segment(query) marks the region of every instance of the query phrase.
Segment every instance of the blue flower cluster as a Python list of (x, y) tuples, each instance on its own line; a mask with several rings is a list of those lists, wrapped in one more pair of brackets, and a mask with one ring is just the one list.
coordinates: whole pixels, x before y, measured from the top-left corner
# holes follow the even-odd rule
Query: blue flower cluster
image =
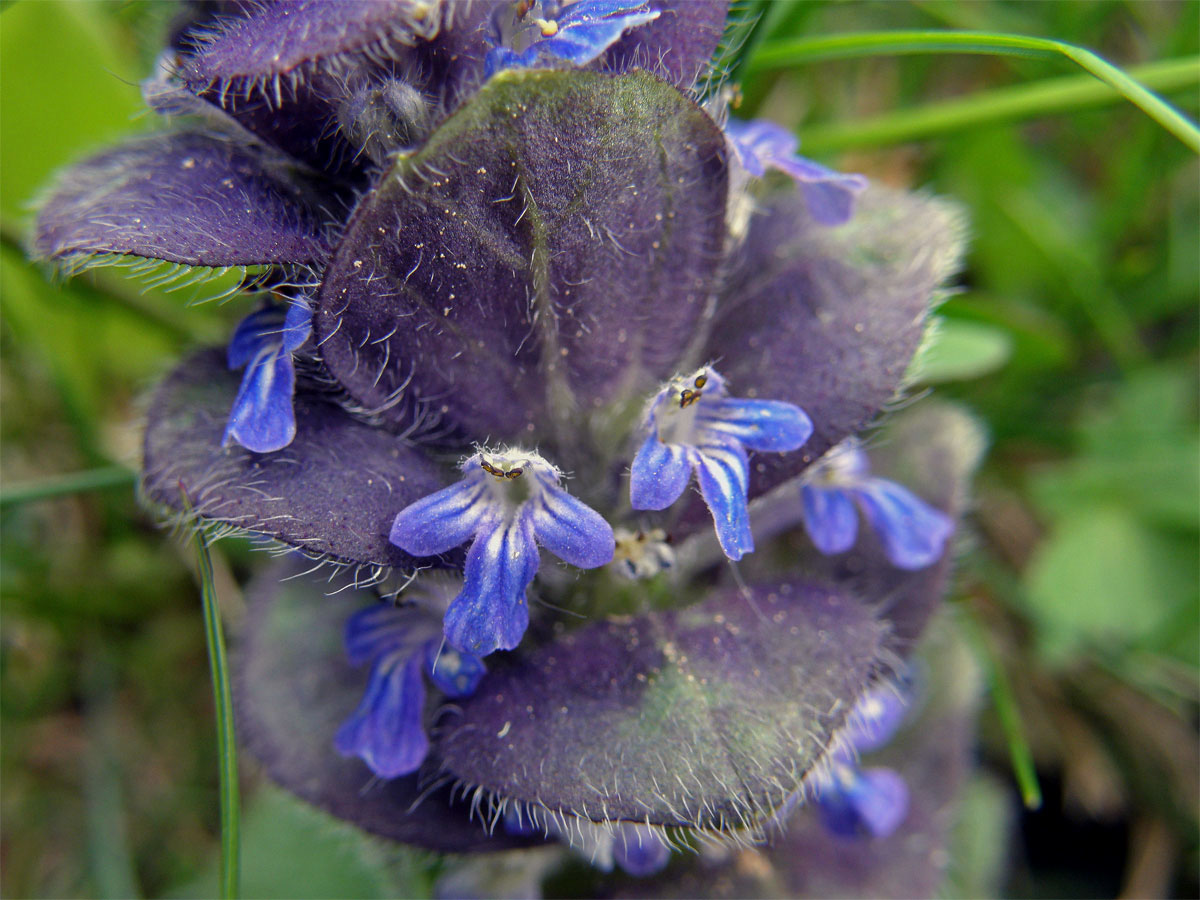
[[(275, 777), (313, 802), (372, 830), (441, 850), (495, 849), (552, 836), (583, 846), (600, 867), (646, 876), (663, 869), (684, 832), (752, 832), (810, 772), (831, 772), (818, 801), (833, 829), (886, 836), (905, 818), (905, 782), (853, 760), (895, 727), (894, 703), (874, 692), (883, 670), (919, 635), (941, 592), (966, 470), (933, 426), (894, 444), (929, 499), (875, 474), (857, 435), (896, 394), (924, 330), (932, 296), (957, 263), (960, 229), (955, 211), (935, 199), (883, 189), (798, 156), (795, 136), (773, 122), (733, 120), (709, 73), (729, 9), (719, 0), (546, 0), (277, 2), (197, 4), (178, 25), (145, 94), (153, 107), (183, 124), (98, 155), (63, 173), (40, 213), (35, 252), (69, 266), (137, 259), (246, 272), (245, 289), (264, 301), (236, 327), (227, 349), (196, 353), (163, 382), (150, 406), (144, 456), (145, 496), (202, 527), (239, 530), (336, 566), (376, 600), (348, 617), (341, 660), (297, 625), (296, 646), (277, 647), (267, 625), (329, 614), (266, 591), (244, 642), (242, 701), (251, 744)], [(311, 674), (292, 681), (275, 658), (311, 644)], [(509, 827), (484, 831), (470, 818), (485, 808)], [(286, 734), (263, 708), (294, 710)], [(439, 807), (430, 784), (458, 786)], [(293, 752), (313, 734), (328, 742), (316, 751)], [(859, 541), (859, 509), (875, 536)]]

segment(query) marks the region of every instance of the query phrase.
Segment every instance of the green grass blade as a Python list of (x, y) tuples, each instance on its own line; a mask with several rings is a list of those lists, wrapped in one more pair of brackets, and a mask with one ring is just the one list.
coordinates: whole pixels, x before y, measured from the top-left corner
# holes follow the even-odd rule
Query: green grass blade
[(137, 476), (132, 470), (120, 465), (109, 466), (19, 483), (13, 486), (4, 486), (0, 491), (0, 509), (8, 507), (73, 494), (115, 488), (131, 488), (136, 484)]
[(1122, 70), (1082, 47), (1049, 39), (988, 32), (958, 31), (895, 31), (852, 33), (764, 43), (747, 65), (748, 72), (759, 72), (827, 59), (926, 53), (958, 53), (1066, 58), (1116, 90), (1195, 152), (1200, 153), (1200, 128), (1158, 96)]
[(1042, 804), (1042, 796), (1031, 751), (1022, 725), (1018, 708), (1008, 676), (975, 618), (968, 614), (961, 618), (964, 632), (974, 646), (982, 666), (992, 701), (1005, 736), (1015, 776), (1025, 807), (1032, 810), (1040, 808)]
[[(1073, 111), (1108, 104), (1122, 98), (1113, 88), (1086, 75), (1073, 75), (973, 94), (967, 97), (893, 112), (870, 118), (806, 128), (803, 135), (805, 151), (817, 154), (859, 147), (880, 146), (930, 137), (972, 127)], [(1131, 69), (1129, 74), (1147, 87), (1159, 91), (1173, 91), (1200, 86), (1200, 56), (1153, 63)]]
[(197, 531), (194, 537), (198, 566), (218, 732), (221, 847), (220, 882), (222, 899), (230, 900), (239, 896), (240, 866), (240, 805), (231, 684), (222, 627), (217, 600), (211, 559), (203, 532)]

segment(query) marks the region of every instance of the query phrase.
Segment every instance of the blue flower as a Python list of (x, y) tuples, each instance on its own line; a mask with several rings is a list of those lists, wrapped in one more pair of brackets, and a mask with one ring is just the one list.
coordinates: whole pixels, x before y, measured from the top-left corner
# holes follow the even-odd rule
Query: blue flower
[(229, 369), (246, 368), (224, 432), (223, 443), (235, 442), (255, 452), (264, 453), (279, 450), (291, 443), (296, 433), (293, 399), (295, 380), (293, 353), (303, 345), (311, 333), (312, 313), (305, 303), (293, 302), (286, 308), (272, 305), (263, 308), (242, 319), (232, 337), (226, 354)]
[(846, 222), (852, 217), (854, 198), (867, 187), (867, 179), (861, 175), (840, 173), (797, 155), (798, 139), (784, 127), (765, 120), (741, 121), (729, 119), (725, 126), (725, 132), (736, 151), (743, 167), (752, 176), (763, 177), (767, 168), (780, 171), (792, 177), (799, 185), (811, 215), (816, 221), (826, 225), (838, 225)]
[(871, 476), (867, 456), (854, 442), (848, 441), (836, 447), (805, 473), (802, 494), (805, 526), (817, 549), (826, 554), (842, 553), (856, 543), (858, 528), (856, 503), (879, 538), (889, 560), (899, 568), (913, 570), (926, 567), (941, 557), (953, 528), (953, 519), (923, 501), (905, 487), (888, 480)]
[(666, 384), (651, 400), (644, 421), (645, 436), (631, 466), (631, 503), (636, 510), (662, 510), (673, 504), (684, 492), (695, 470), (701, 493), (712, 514), (720, 546), (730, 559), (737, 560), (754, 548), (747, 506), (749, 471), (747, 450), (784, 452), (800, 448), (812, 433), (812, 424), (805, 412), (795, 405), (777, 401), (730, 398), (723, 377), (707, 365), (686, 378), (678, 377)]
[(612, 528), (599, 514), (559, 488), (561, 473), (535, 452), (512, 448), (496, 452), (480, 450), (461, 464), (462, 480), (408, 506), (396, 516), (390, 535), (391, 542), (415, 556), (436, 556), (473, 539), (465, 561), (464, 588), (446, 610), (445, 635), (452, 646), (482, 656), (499, 649), (512, 649), (518, 644), (529, 622), (525, 592), (539, 567), (539, 544), (566, 562), (581, 568), (596, 568), (612, 560), (615, 544)]
[(523, 0), (500, 9), (493, 20), (492, 48), (486, 56), (486, 73), (487, 77), (504, 68), (536, 66), (547, 54), (581, 67), (593, 62), (630, 29), (653, 21), (659, 17), (660, 11), (649, 9), (648, 0), (578, 0), (564, 4), (553, 0)]
[(841, 748), (834, 753), (831, 771), (817, 784), (818, 804), (822, 821), (830, 832), (841, 837), (853, 838), (866, 833), (876, 837), (885, 837), (893, 833), (907, 817), (909, 801), (908, 787), (901, 775), (889, 768), (860, 768), (856, 760), (859, 755), (881, 747), (892, 738), (904, 718), (906, 701), (895, 689), (881, 687), (866, 693), (856, 704), (845, 732)]
[(391, 778), (417, 771), (429, 751), (429, 741), (422, 724), (425, 704), (424, 674), (448, 697), (470, 696), (486, 669), (477, 657), (445, 647), (436, 618), (416, 606), (397, 607), (381, 602), (358, 612), (346, 622), (344, 638), (347, 656), (353, 666), (373, 662), (368, 684), (359, 707), (337, 732), (334, 745), (343, 756), (360, 756), (379, 777)]

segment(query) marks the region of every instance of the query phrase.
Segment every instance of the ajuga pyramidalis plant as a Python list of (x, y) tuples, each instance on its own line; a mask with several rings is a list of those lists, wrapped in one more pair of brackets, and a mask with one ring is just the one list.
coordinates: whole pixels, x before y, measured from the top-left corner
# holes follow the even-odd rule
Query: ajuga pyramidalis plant
[[(963, 227), (954, 205), (833, 171), (797, 155), (797, 140), (772, 122), (737, 120), (712, 59), (725, 27), (727, 4), (697, 0), (224, 2), (188, 6), (144, 91), (165, 129), (102, 153), (61, 174), (41, 208), (33, 250), (65, 268), (152, 261), (242, 273), (247, 313), (225, 348), (202, 349), (180, 363), (153, 394), (145, 430), (143, 495), (169, 517), (218, 534), (238, 531), (292, 552), (249, 587), (250, 615), (235, 647), (239, 733), (273, 778), (306, 800), (371, 832), (438, 851), (492, 853), (561, 840), (600, 866), (646, 877), (666, 868), (697, 892), (934, 891), (943, 868), (946, 813), (968, 744), (969, 691), (945, 691), (948, 651), (928, 665), (909, 660), (944, 591), (979, 434), (961, 412), (926, 401), (867, 430), (902, 395), (932, 307), (958, 264)], [(913, 745), (892, 768), (858, 760), (898, 732)], [(762, 845), (768, 876), (731, 866), (726, 847)], [(454, 870), (451, 893), (488, 873), (482, 862)]]

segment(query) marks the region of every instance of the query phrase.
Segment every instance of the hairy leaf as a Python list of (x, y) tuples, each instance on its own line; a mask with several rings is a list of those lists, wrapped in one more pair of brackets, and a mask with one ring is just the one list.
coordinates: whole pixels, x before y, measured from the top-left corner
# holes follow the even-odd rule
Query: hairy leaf
[(649, 71), (685, 89), (706, 73), (722, 37), (730, 5), (728, 0), (651, 0), (650, 7), (661, 11), (661, 15), (654, 21), (629, 32), (609, 50), (605, 58), (605, 67), (610, 70), (624, 72), (636, 67)]
[(847, 225), (831, 229), (810, 220), (799, 191), (773, 195), (752, 222), (740, 262), (729, 278), (707, 354), (718, 360), (734, 394), (792, 402), (804, 408), (814, 422), (814, 434), (799, 452), (757, 455), (750, 468), (752, 497), (795, 475), (845, 437), (862, 429), (898, 391), (910, 360), (919, 345), (934, 292), (958, 265), (963, 228), (958, 209), (942, 200), (872, 187), (859, 197), (854, 217)]
[(391, 780), (377, 780), (360, 759), (341, 757), (334, 747), (334, 736), (340, 724), (354, 712), (367, 682), (367, 671), (352, 669), (343, 656), (342, 639), (344, 620), (375, 598), (363, 592), (325, 596), (322, 582), (295, 578), (304, 566), (289, 562), (271, 568), (252, 583), (247, 592), (249, 612), (243, 632), (234, 649), (235, 701), (239, 730), (251, 754), (262, 763), (270, 777), (312, 804), (375, 834), (445, 852), (489, 851), (528, 842), (507, 838), (500, 829), (490, 835), (478, 820), (472, 820), (467, 804), (453, 801), (447, 788), (429, 790), (416, 774)]
[(781, 582), (720, 594), (697, 607), (593, 625), (540, 649), (527, 661), (487, 676), (475, 695), (461, 703), (461, 714), (447, 717), (436, 745), (447, 770), (464, 782), (504, 797), (597, 820), (622, 820), (728, 829), (777, 804), (822, 757), (830, 739), (876, 670), (886, 629), (860, 603), (835, 590), (806, 583)]
[(319, 195), (299, 178), (252, 149), (197, 133), (155, 134), (106, 151), (61, 173), (39, 215), (33, 246), (35, 254), (69, 265), (94, 254), (129, 255), (209, 267), (289, 263), (310, 265), (325, 257)]
[(410, 405), (456, 423), (470, 435), (526, 439), (549, 402), (559, 421), (651, 386), (670, 373), (707, 304), (723, 241), (726, 180), (723, 137), (707, 116), (672, 87), (642, 72), (620, 77), (546, 70), (502, 73), (436, 131), (421, 151), (401, 158), (357, 210), (322, 283), (315, 326), (326, 364), (352, 395), (368, 408), (384, 407), (403, 389)]
[(180, 511), (184, 492), (196, 517), (229, 524), (291, 544), (311, 554), (367, 565), (411, 566), (414, 560), (387, 540), (395, 514), (416, 499), (444, 487), (440, 468), (385, 430), (363, 424), (320, 397), (300, 391), (295, 400), (297, 435), (289, 447), (271, 454), (256, 454), (235, 445), (222, 447), (222, 435), (241, 375), (226, 371), (222, 354), (214, 350), (200, 353), (184, 361), (158, 389), (150, 407), (144, 449), (144, 490), (150, 499)]

